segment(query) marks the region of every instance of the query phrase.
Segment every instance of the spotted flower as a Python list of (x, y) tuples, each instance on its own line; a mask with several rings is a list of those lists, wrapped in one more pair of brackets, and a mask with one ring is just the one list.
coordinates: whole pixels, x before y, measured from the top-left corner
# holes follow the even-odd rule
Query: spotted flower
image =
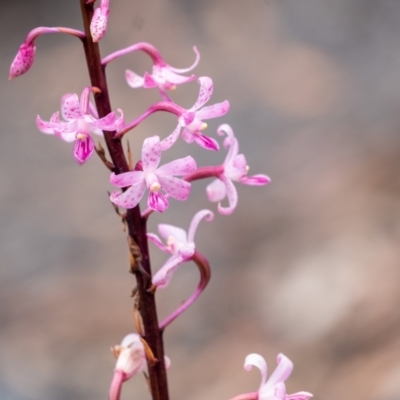
[(207, 128), (207, 124), (202, 120), (224, 116), (229, 110), (230, 105), (227, 100), (213, 105), (203, 107), (209, 100), (213, 92), (213, 83), (211, 78), (207, 77), (201, 77), (197, 80), (200, 84), (200, 89), (198, 97), (194, 105), (189, 110), (182, 109), (178, 121), (178, 125), (172, 134), (171, 134), (161, 142), (163, 151), (170, 148), (177, 139), (182, 129), (182, 137), (188, 144), (194, 141), (200, 146), (209, 150), (219, 150), (219, 145), (215, 140), (201, 133), (205, 129)]
[(106, 32), (107, 28), (108, 19), (109, 13), (109, 0), (101, 0), (99, 7), (95, 9), (90, 25), (90, 30), (92, 38), (94, 42), (98, 42), (102, 39)]
[[(245, 360), (244, 366), (245, 370), (250, 371), (254, 365), (256, 367), (260, 370), (262, 378), (260, 386), (257, 392), (253, 394), (252, 393), (248, 394), (247, 398), (257, 400), (307, 400), (314, 396), (310, 393), (306, 392), (299, 392), (288, 395), (286, 392), (285, 381), (290, 375), (293, 369), (293, 363), (284, 355), (280, 353), (277, 357), (277, 363), (279, 364), (267, 380), (267, 365), (264, 359), (261, 355), (253, 353), (248, 355)], [(241, 395), (236, 397), (245, 399), (247, 395)]]
[(118, 129), (123, 122), (123, 115), (121, 110), (119, 110), (121, 115), (117, 119), (114, 111), (103, 118), (99, 119), (94, 116), (94, 111), (90, 112), (91, 107), (89, 103), (90, 88), (85, 88), (82, 93), (80, 100), (76, 94), (70, 94), (63, 96), (61, 103), (61, 110), (62, 116), (65, 121), (61, 121), (59, 117), (59, 112), (54, 113), (51, 117), (49, 121), (43, 121), (38, 115), (36, 120), (38, 129), (43, 133), (56, 135), (61, 139), (67, 142), (75, 142), (73, 154), (79, 164), (83, 164), (92, 154), (94, 150), (94, 142), (91, 134), (103, 136), (102, 130), (107, 131), (114, 131)]
[(130, 187), (126, 191), (122, 192), (113, 192), (110, 197), (111, 201), (117, 205), (126, 208), (133, 208), (139, 203), (143, 196), (146, 188), (149, 190), (148, 203), (148, 207), (156, 211), (161, 212), (165, 211), (169, 206), (168, 196), (172, 197), (178, 200), (186, 200), (190, 193), (191, 184), (174, 176), (182, 176), (192, 172), (196, 169), (196, 161), (190, 156), (175, 160), (158, 168), (161, 158), (161, 146), (159, 136), (153, 136), (145, 140), (142, 149), (142, 170), (135, 170), (117, 175), (113, 173), (110, 178), (110, 182), (115, 186), (122, 188)]
[(147, 234), (148, 239), (151, 241), (164, 252), (171, 254), (171, 256), (161, 268), (153, 277), (152, 283), (156, 286), (162, 288), (168, 286), (173, 273), (180, 264), (191, 259), (195, 252), (194, 236), (200, 221), (205, 217), (207, 221), (211, 221), (214, 217), (214, 214), (208, 210), (200, 210), (192, 219), (189, 229), (187, 233), (181, 228), (166, 224), (159, 224), (158, 229), (160, 234), (166, 241), (167, 245), (164, 245), (160, 238), (156, 235), (151, 233)]
[(206, 190), (209, 200), (215, 202), (220, 202), (226, 197), (228, 198), (229, 206), (227, 207), (222, 207), (220, 203), (217, 208), (221, 214), (227, 215), (232, 213), (237, 205), (238, 197), (236, 189), (233, 183), (235, 181), (248, 185), (253, 185), (257, 186), (269, 184), (270, 180), (268, 176), (261, 174), (250, 176), (247, 175), (249, 169), (244, 154), (238, 154), (239, 150), (238, 142), (230, 126), (225, 123), (218, 128), (218, 134), (223, 136), (225, 132), (227, 136), (224, 142), (224, 146), (229, 148), (227, 155), (223, 164), (223, 171), (219, 174), (218, 178), (208, 185)]

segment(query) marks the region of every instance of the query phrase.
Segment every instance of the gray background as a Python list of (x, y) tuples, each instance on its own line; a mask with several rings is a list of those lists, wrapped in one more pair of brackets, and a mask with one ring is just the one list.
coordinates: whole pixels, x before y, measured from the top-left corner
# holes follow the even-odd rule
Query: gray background
[[(242, 370), (243, 358), (252, 351), (264, 354), (272, 371), (278, 351), (292, 358), (296, 368), (287, 383), (289, 393), (306, 389), (322, 400), (396, 400), (400, 399), (400, 317), (399, 311), (400, 167), (400, 2), (396, 0), (201, 0), (111, 1), (110, 27), (100, 46), (103, 55), (138, 41), (149, 41), (159, 48), (171, 66), (186, 67), (193, 61), (192, 45), (197, 45), (203, 58), (195, 74), (211, 76), (216, 84), (211, 104), (229, 98), (232, 110), (226, 117), (209, 122), (208, 134), (213, 135), (220, 122), (232, 124), (253, 173), (268, 173), (274, 182), (262, 189), (237, 185), (240, 197), (236, 212), (230, 217), (217, 216), (213, 223), (199, 225), (197, 248), (211, 259), (213, 278), (202, 298), (166, 332), (166, 351), (172, 360), (170, 374), (171, 398), (222, 400), (258, 388), (260, 375)], [(72, 146), (39, 133), (35, 125), (36, 114), (47, 120), (58, 108), (61, 94), (80, 91), (89, 83), (81, 47), (75, 38), (52, 34), (38, 39), (36, 63), (28, 74), (11, 82), (7, 81), (9, 65), (29, 30), (37, 26), (82, 26), (78, 1), (15, 1), (1, 3), (0, 26), (1, 55), (0, 214), (1, 233), (0, 250), (0, 396), (1, 400), (105, 399), (115, 362), (108, 349), (133, 329), (129, 292), (135, 283), (129, 274), (124, 233), (107, 199), (108, 173), (95, 156), (82, 168), (72, 159)], [(107, 69), (113, 107), (123, 108), (129, 121), (158, 99), (156, 91), (130, 89), (124, 82), (123, 70), (130, 68), (142, 73), (151, 66), (147, 56), (139, 53), (116, 61)], [(186, 227), (199, 208), (217, 209), (205, 199), (205, 182), (199, 182), (187, 203), (172, 202), (167, 214), (152, 216), (151, 232), (160, 221)], [(164, 316), (188, 296), (198, 280), (195, 268), (190, 263), (180, 269), (169, 288), (158, 294), (160, 316)], [(170, 134), (176, 123), (174, 116), (164, 114), (151, 117), (129, 136), (137, 160), (145, 136)], [(200, 166), (221, 162), (226, 153), (212, 154), (182, 141), (166, 155), (164, 161), (192, 153)], [(143, 378), (139, 375), (124, 385), (122, 399), (149, 398)], [(190, 83), (172, 94), (177, 102), (190, 108), (197, 96), (197, 83)], [(152, 247), (153, 268), (158, 269), (167, 257)]]

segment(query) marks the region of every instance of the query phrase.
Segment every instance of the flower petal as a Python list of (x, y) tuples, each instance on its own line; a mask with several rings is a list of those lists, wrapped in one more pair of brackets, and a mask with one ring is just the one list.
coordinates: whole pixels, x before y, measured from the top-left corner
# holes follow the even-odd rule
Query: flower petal
[(171, 280), (173, 272), (175, 271), (180, 264), (184, 261), (180, 255), (172, 255), (160, 269), (152, 278), (152, 283), (159, 288), (164, 288), (168, 286)]
[(265, 185), (271, 182), (271, 180), (268, 176), (261, 174), (256, 174), (258, 175), (249, 176), (245, 176), (240, 179), (239, 182), (243, 184), (257, 186)]
[(284, 355), (281, 352), (277, 357), (277, 362), (278, 364), (276, 368), (268, 380), (268, 384), (274, 385), (278, 383), (283, 382), (289, 377), (293, 369), (293, 364), (290, 359), (289, 359)]
[(221, 175), (221, 180), (225, 183), (229, 205), (229, 207), (222, 207), (220, 203), (218, 205), (218, 210), (221, 214), (225, 215), (229, 215), (232, 214), (237, 205), (238, 197), (236, 189), (234, 185), (230, 179), (223, 175)]
[(80, 105), (79, 99), (76, 93), (71, 95), (63, 98), (63, 100), (61, 110), (62, 116), (65, 120), (69, 121), (83, 117), (83, 114)]
[(159, 164), (161, 157), (161, 149), (160, 138), (157, 136), (146, 138), (143, 144), (142, 151), (142, 163), (144, 171), (154, 171)]
[(144, 179), (136, 183), (124, 192), (120, 193), (121, 192), (113, 192), (110, 196), (110, 200), (115, 204), (119, 206), (123, 207), (127, 209), (133, 208), (139, 203), (143, 196), (146, 187)]
[(188, 242), (193, 242), (194, 240), (194, 236), (198, 226), (199, 222), (204, 218), (208, 221), (212, 221), (214, 217), (214, 213), (209, 210), (205, 209), (196, 213), (191, 222), (188, 232)]
[(143, 86), (145, 88), (154, 88), (159, 86), (159, 84), (154, 78), (154, 77), (147, 72), (144, 73)]
[(311, 393), (302, 391), (303, 392), (298, 392), (293, 394), (287, 395), (286, 396), (286, 400), (307, 400), (313, 397), (313, 396)]
[(95, 147), (94, 142), (90, 135), (87, 135), (85, 138), (81, 139), (77, 139), (74, 146), (73, 154), (78, 163), (81, 164), (85, 163), (88, 159), (93, 154), (94, 148)]
[(168, 149), (175, 143), (179, 136), (181, 130), (181, 126), (179, 123), (178, 125), (172, 133), (160, 142), (161, 146), (161, 150), (164, 151)]
[(171, 237), (177, 240), (178, 242), (183, 243), (187, 243), (188, 241), (186, 232), (181, 228), (172, 225), (166, 224), (159, 224), (158, 227), (159, 232), (165, 240), (167, 240)]
[(181, 158), (173, 161), (166, 164), (157, 169), (157, 176), (161, 176), (176, 175), (181, 176), (186, 175), (195, 171), (197, 167), (196, 162), (191, 156), (186, 156), (188, 157)]
[(110, 183), (115, 186), (117, 187), (121, 187), (121, 188), (130, 186), (136, 184), (141, 181), (145, 181), (144, 177), (144, 173), (141, 171), (132, 171), (124, 173), (118, 174), (112, 173), (110, 176)]
[(172, 67), (168, 65), (169, 66), (167, 66), (169, 70), (179, 73), (185, 73), (190, 71), (195, 68), (198, 64), (200, 59), (200, 55), (196, 47), (194, 45), (193, 49), (196, 55), (196, 58), (194, 62), (190, 67), (181, 69)]
[(200, 85), (200, 89), (199, 93), (198, 98), (193, 106), (194, 107), (191, 107), (189, 111), (195, 111), (201, 108), (204, 104), (208, 102), (213, 92), (213, 83), (211, 78), (207, 77), (199, 77), (198, 81)]
[(188, 76), (190, 77), (180, 75), (166, 68), (163, 69), (163, 74), (166, 81), (171, 83), (175, 85), (182, 84), (188, 82), (189, 82), (195, 79), (195, 75)]
[(202, 147), (208, 150), (217, 151), (219, 150), (219, 146), (218, 142), (214, 139), (205, 135), (204, 135), (199, 132), (195, 132), (197, 133), (193, 133), (193, 138), (196, 143)]
[(59, 112), (55, 112), (51, 117), (49, 122), (45, 121), (42, 120), (39, 115), (38, 115), (36, 119), (36, 123), (38, 128), (42, 133), (49, 134), (54, 134), (54, 125), (60, 123), (59, 116)]
[(196, 113), (196, 117), (202, 120), (207, 119), (219, 117), (224, 115), (228, 112), (230, 108), (230, 104), (228, 100), (223, 101), (223, 102), (208, 106), (204, 107), (198, 111)]
[(169, 204), (168, 198), (163, 194), (160, 192), (152, 192), (150, 191), (148, 198), (148, 207), (154, 210), (162, 213), (163, 212), (168, 208)]
[(175, 199), (182, 201), (186, 200), (189, 196), (190, 192), (191, 184), (187, 182), (182, 179), (170, 176), (159, 176), (159, 180), (161, 184), (162, 188), (167, 194)]
[(265, 360), (261, 355), (254, 353), (252, 353), (247, 356), (245, 360), (244, 367), (245, 371), (250, 371), (254, 365), (256, 367), (260, 370), (261, 374), (261, 379), (260, 390), (265, 383), (266, 383), (267, 377), (267, 365)]
[(116, 123), (116, 117), (115, 112), (112, 112), (102, 118), (97, 120), (94, 120), (91, 124), (102, 130), (109, 131), (117, 130), (116, 129), (117, 125), (116, 127), (115, 121)]
[(130, 70), (126, 70), (125, 72), (125, 76), (128, 84), (130, 87), (135, 88), (143, 87), (144, 83), (144, 78), (138, 75), (134, 72)]
[(159, 237), (155, 234), (151, 233), (147, 233), (147, 238), (161, 250), (163, 251), (171, 254), (171, 252), (169, 248), (163, 244)]
[(226, 186), (224, 182), (219, 179), (216, 179), (207, 186), (206, 190), (207, 196), (210, 201), (215, 202), (222, 201), (226, 196)]

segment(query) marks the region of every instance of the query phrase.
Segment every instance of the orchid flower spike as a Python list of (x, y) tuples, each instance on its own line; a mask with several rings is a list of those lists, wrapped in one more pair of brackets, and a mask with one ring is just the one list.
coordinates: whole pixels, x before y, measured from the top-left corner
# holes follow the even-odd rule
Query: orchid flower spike
[(64, 33), (72, 35), (77, 37), (81, 39), (85, 37), (84, 32), (68, 28), (56, 27), (39, 27), (32, 30), (27, 36), (25, 40), (20, 47), (10, 67), (9, 80), (15, 78), (25, 73), (30, 69), (34, 62), (35, 57), (36, 47), (34, 43), (37, 37), (43, 34), (54, 33)]
[[(299, 392), (288, 395), (286, 392), (285, 381), (290, 375), (293, 369), (293, 363), (284, 355), (280, 353), (277, 357), (278, 366), (267, 380), (267, 365), (264, 359), (261, 355), (253, 353), (248, 355), (245, 360), (244, 367), (245, 370), (250, 371), (254, 365), (256, 367), (260, 370), (262, 378), (260, 386), (255, 397), (248, 393), (248, 398), (252, 398), (256, 400), (307, 400), (314, 396), (310, 393), (306, 392)], [(236, 396), (244, 399), (246, 395)]]
[[(133, 208), (139, 203), (143, 196), (146, 188), (149, 190), (148, 207), (156, 211), (161, 212), (165, 211), (168, 207), (169, 203), (167, 197), (169, 196), (182, 201), (187, 199), (190, 193), (191, 184), (174, 176), (182, 176), (192, 172), (196, 169), (196, 161), (190, 156), (172, 161), (158, 168), (161, 158), (161, 146), (159, 136), (153, 136), (144, 141), (142, 149), (142, 171), (136, 170), (117, 175), (112, 173), (110, 179), (112, 185), (122, 188), (130, 187), (125, 192), (121, 193), (117, 191), (111, 194), (110, 199), (116, 205), (126, 208)], [(162, 189), (166, 194), (161, 193)]]
[(101, 0), (100, 6), (95, 10), (90, 24), (90, 30), (93, 42), (98, 42), (102, 39), (106, 32), (109, 13), (109, 0)]
[(79, 164), (83, 164), (92, 154), (94, 150), (94, 142), (91, 136), (91, 133), (101, 136), (103, 136), (102, 130), (107, 131), (114, 131), (118, 129), (123, 122), (123, 115), (122, 110), (118, 109), (121, 115), (117, 118), (115, 112), (112, 112), (106, 116), (100, 119), (95, 117), (93, 108), (89, 100), (91, 90), (96, 90), (87, 86), (83, 91), (80, 98), (75, 94), (68, 94), (64, 96), (61, 101), (61, 113), (65, 121), (60, 121), (59, 112), (54, 113), (51, 117), (49, 121), (43, 121), (38, 115), (36, 120), (37, 126), (42, 133), (55, 135), (67, 142), (75, 142), (73, 154)]
[(156, 234), (148, 233), (147, 235), (148, 239), (164, 252), (171, 254), (171, 256), (155, 275), (153, 276), (152, 283), (159, 288), (164, 288), (168, 286), (170, 282), (173, 273), (181, 263), (191, 260), (195, 252), (194, 236), (200, 221), (204, 218), (208, 221), (213, 221), (214, 215), (210, 210), (200, 210), (192, 219), (189, 229), (187, 234), (183, 229), (167, 224), (159, 224), (158, 229), (160, 234), (166, 241), (168, 245), (164, 245), (160, 238)]
[(235, 181), (248, 185), (252, 185), (259, 186), (268, 184), (271, 180), (268, 176), (261, 174), (250, 176), (247, 175), (249, 169), (244, 154), (238, 154), (239, 150), (238, 142), (234, 135), (232, 128), (228, 124), (223, 124), (218, 129), (218, 135), (227, 135), (224, 142), (224, 146), (229, 148), (227, 155), (223, 164), (223, 172), (219, 174), (218, 178), (208, 185), (206, 190), (209, 200), (214, 202), (220, 202), (227, 196), (228, 197), (229, 207), (222, 207), (220, 203), (218, 206), (218, 210), (221, 214), (228, 215), (232, 213), (236, 207), (238, 199), (236, 188), (232, 182)]
[(172, 67), (165, 62), (158, 50), (148, 43), (139, 43), (131, 48), (139, 49), (149, 54), (153, 61), (152, 73), (145, 72), (143, 77), (130, 70), (126, 70), (125, 74), (128, 85), (133, 88), (137, 88), (141, 87), (146, 88), (153, 88), (158, 87), (165, 100), (170, 100), (166, 94), (166, 90), (172, 90), (176, 89), (176, 86), (191, 81), (195, 79), (195, 75), (183, 76), (182, 74), (189, 72), (197, 66), (200, 59), (200, 55), (196, 47), (193, 47), (196, 57), (195, 61), (190, 67), (181, 69)]
[(202, 107), (210, 100), (213, 90), (213, 83), (211, 78), (207, 77), (200, 77), (198, 81), (200, 85), (200, 89), (198, 97), (194, 105), (189, 109), (181, 110), (177, 128), (166, 138), (161, 143), (163, 151), (168, 149), (176, 142), (183, 127), (182, 138), (188, 143), (195, 141), (197, 144), (206, 149), (215, 151), (219, 150), (219, 145), (215, 140), (202, 134), (201, 131), (207, 128), (207, 124), (202, 120), (224, 116), (229, 110), (230, 105), (227, 100), (210, 106)]

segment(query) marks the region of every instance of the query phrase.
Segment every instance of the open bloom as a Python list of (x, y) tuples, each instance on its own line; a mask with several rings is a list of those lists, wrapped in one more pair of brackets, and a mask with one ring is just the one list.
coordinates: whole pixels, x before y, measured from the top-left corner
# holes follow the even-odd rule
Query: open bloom
[(94, 150), (94, 142), (90, 133), (103, 136), (102, 130), (109, 131), (114, 131), (118, 129), (123, 122), (123, 115), (121, 110), (119, 110), (121, 115), (117, 119), (114, 111), (100, 119), (96, 118), (90, 110), (89, 98), (90, 94), (90, 88), (86, 87), (83, 91), (80, 100), (76, 94), (70, 94), (63, 96), (61, 103), (61, 110), (62, 116), (65, 121), (61, 121), (59, 117), (59, 112), (54, 113), (51, 117), (49, 121), (43, 121), (38, 115), (36, 120), (38, 129), (45, 134), (53, 134), (67, 142), (75, 142), (73, 153), (78, 163), (83, 164), (92, 154)]
[(99, 42), (105, 34), (106, 32), (109, 13), (109, 0), (101, 0), (100, 6), (95, 10), (90, 24), (90, 30), (92, 38), (94, 42)]
[(155, 286), (162, 288), (168, 286), (172, 276), (172, 274), (180, 264), (191, 259), (195, 252), (194, 236), (200, 221), (205, 217), (207, 221), (211, 221), (214, 217), (214, 214), (208, 210), (200, 210), (192, 219), (189, 229), (187, 233), (181, 228), (166, 224), (159, 224), (158, 229), (160, 234), (166, 241), (167, 245), (164, 245), (163, 243), (157, 235), (150, 233), (146, 235), (153, 243), (163, 251), (164, 251), (172, 255), (161, 268), (153, 277), (152, 282)]
[(151, 74), (146, 71), (143, 77), (130, 70), (126, 70), (126, 79), (129, 86), (133, 88), (137, 88), (141, 87), (146, 88), (153, 88), (158, 87), (162, 94), (167, 90), (171, 90), (175, 89), (177, 85), (189, 82), (195, 79), (195, 75), (187, 76), (183, 76), (182, 74), (189, 72), (197, 66), (200, 59), (200, 55), (196, 47), (193, 48), (196, 55), (196, 58), (194, 62), (190, 67), (181, 69), (172, 67), (165, 62), (158, 50), (148, 43), (139, 43), (131, 48), (135, 50), (137, 49), (142, 50), (149, 54), (153, 61), (153, 66)]
[(218, 208), (219, 212), (222, 214), (228, 215), (232, 213), (237, 205), (238, 197), (236, 189), (232, 182), (235, 181), (248, 185), (255, 185), (257, 186), (269, 184), (270, 180), (268, 176), (261, 174), (250, 176), (247, 175), (249, 169), (244, 154), (238, 154), (239, 150), (238, 142), (230, 126), (225, 123), (218, 128), (218, 134), (222, 136), (225, 132), (228, 135), (224, 142), (224, 146), (229, 148), (227, 155), (223, 164), (223, 171), (218, 177), (218, 178), (208, 185), (206, 189), (209, 200), (214, 202), (221, 202), (226, 196), (228, 197), (229, 207), (222, 207), (220, 203), (219, 203)]
[[(260, 386), (254, 397), (253, 394), (249, 394), (248, 399), (252, 398), (258, 400), (307, 400), (314, 396), (310, 393), (306, 392), (299, 392), (288, 395), (286, 392), (285, 381), (290, 375), (293, 369), (293, 363), (284, 355), (280, 353), (277, 357), (277, 361), (278, 365), (274, 371), (267, 380), (267, 365), (264, 359), (261, 355), (253, 353), (246, 357), (244, 365), (245, 370), (250, 371), (254, 365), (256, 367), (260, 370), (262, 378)], [(243, 398), (247, 396), (243, 395), (238, 397)]]
[[(153, 136), (145, 140), (142, 149), (142, 171), (137, 170), (124, 173), (117, 175), (113, 173), (110, 178), (110, 182), (115, 186), (122, 188), (130, 186), (124, 193), (113, 192), (110, 197), (111, 201), (115, 204), (125, 208), (134, 208), (140, 201), (144, 194), (146, 187), (149, 189), (148, 207), (156, 211), (161, 212), (165, 211), (169, 204), (167, 197), (170, 196), (178, 200), (186, 200), (190, 193), (191, 184), (174, 176), (182, 176), (192, 172), (196, 169), (196, 161), (190, 156), (175, 160), (158, 168), (161, 158), (161, 146), (159, 136)], [(169, 196), (166, 196), (160, 191), (162, 190)]]
[(202, 147), (211, 150), (219, 150), (219, 145), (214, 139), (202, 134), (201, 131), (207, 128), (207, 124), (202, 120), (224, 116), (229, 110), (230, 105), (227, 100), (213, 105), (202, 107), (210, 100), (213, 90), (213, 83), (211, 78), (207, 77), (200, 77), (198, 80), (200, 87), (199, 95), (195, 103), (191, 108), (186, 110), (184, 108), (180, 113), (177, 128), (166, 138), (161, 142), (163, 150), (169, 149), (178, 138), (182, 128), (183, 128), (182, 137), (188, 144), (194, 141)]

